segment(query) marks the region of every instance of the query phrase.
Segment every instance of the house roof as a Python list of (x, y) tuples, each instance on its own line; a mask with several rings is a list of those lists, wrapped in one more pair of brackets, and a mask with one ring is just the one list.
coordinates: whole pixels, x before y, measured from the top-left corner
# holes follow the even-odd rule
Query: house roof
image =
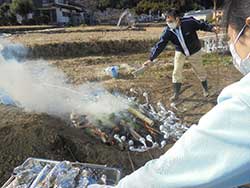
[(81, 12), (83, 11), (83, 6), (79, 5), (75, 3), (71, 3), (71, 1), (69, 4), (57, 3), (50, 3), (46, 4), (41, 7), (38, 8), (38, 10), (51, 10), (59, 7), (62, 8), (73, 10), (75, 10)]

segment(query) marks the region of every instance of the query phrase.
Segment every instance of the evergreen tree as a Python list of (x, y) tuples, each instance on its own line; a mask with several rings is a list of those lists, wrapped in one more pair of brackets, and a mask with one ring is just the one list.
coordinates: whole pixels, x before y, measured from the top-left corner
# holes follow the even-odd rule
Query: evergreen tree
[(32, 12), (34, 8), (33, 1), (31, 0), (13, 0), (10, 6), (11, 11), (12, 13), (21, 15), (26, 21), (27, 18), (27, 14)]

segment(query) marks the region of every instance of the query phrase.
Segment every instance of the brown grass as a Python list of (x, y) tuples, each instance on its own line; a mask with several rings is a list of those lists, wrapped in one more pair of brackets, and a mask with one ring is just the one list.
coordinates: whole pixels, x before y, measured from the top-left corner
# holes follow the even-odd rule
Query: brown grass
[[(10, 39), (12, 41), (21, 43), (30, 48), (30, 57), (39, 58), (67, 58), (80, 57), (90, 55), (102, 55), (113, 54), (136, 53), (149, 51), (152, 46), (159, 38), (160, 33), (162, 32), (163, 28), (147, 28), (146, 31), (133, 31), (129, 30), (125, 31), (124, 30), (118, 31), (99, 31), (107, 29), (111, 30), (116, 28), (109, 26), (99, 26), (95, 27), (86, 27), (66, 28), (63, 33), (60, 29), (60, 33), (39, 33), (19, 34), (11, 36)], [(98, 31), (93, 31), (94, 28)]]
[(22, 43), (30, 49), (30, 57), (35, 58), (45, 58), (49, 59), (60, 58), (70, 58), (86, 56), (91, 55), (98, 55), (121, 54), (148, 52), (153, 45), (158, 41), (161, 34), (164, 28), (162, 27), (149, 27), (142, 31), (124, 30), (124, 28), (119, 29), (119, 28), (112, 26), (94, 26), (90, 27), (79, 27), (61, 28), (57, 30), (52, 30), (47, 33), (37, 32), (25, 34), (17, 34), (10, 37), (10, 41)]
[(32, 28), (30, 29), (35, 28), (47, 27), (50, 28), (54, 26), (49, 25), (17, 25), (15, 26), (0, 26), (0, 29), (17, 29), (28, 28), (26, 29)]
[(48, 59), (63, 58), (67, 58), (80, 57), (92, 55), (100, 55), (123, 54), (138, 53), (142, 52), (149, 51), (151, 46), (157, 41), (142, 40), (144, 41), (130, 40), (113, 40), (108, 41), (103, 41), (81, 42), (69, 42), (49, 44), (39, 45), (34, 45), (30, 47), (29, 57), (34, 58), (43, 58)]
[[(13, 41), (22, 43), (28, 46), (38, 45), (51, 44), (79, 42), (91, 42), (96, 40), (100, 41), (121, 40), (154, 40), (159, 39), (160, 34), (163, 30), (163, 28), (147, 28), (146, 31), (128, 31), (130, 30), (122, 31), (112, 31), (114, 32), (98, 31), (100, 32), (93, 31), (93, 27), (84, 27), (82, 28), (82, 29), (79, 27), (75, 28), (69, 28), (65, 29), (65, 33), (62, 32), (58, 33), (53, 33), (49, 34), (45, 33), (39, 33), (21, 34), (15, 35), (11, 37), (12, 42)], [(112, 27), (104, 27), (98, 26), (100, 27), (95, 27), (96, 30), (104, 29), (112, 29)], [(91, 31), (87, 33), (83, 31), (87, 30), (92, 30), (92, 33)], [(75, 31), (77, 32), (72, 32), (70, 33), (67, 31)]]
[(47, 25), (24, 25), (20, 26), (0, 26), (0, 32), (3, 33), (14, 33), (18, 31), (28, 31), (39, 30), (48, 29), (55, 28), (55, 26)]

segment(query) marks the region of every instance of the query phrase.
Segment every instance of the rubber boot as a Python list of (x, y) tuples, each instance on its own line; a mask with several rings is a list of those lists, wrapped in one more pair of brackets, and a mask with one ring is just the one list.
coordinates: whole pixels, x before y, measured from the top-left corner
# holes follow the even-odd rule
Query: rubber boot
[(174, 94), (170, 99), (170, 101), (173, 101), (178, 100), (179, 97), (182, 84), (183, 83), (173, 83), (173, 86)]
[(205, 81), (203, 81), (201, 82), (203, 89), (203, 95), (204, 97), (208, 97), (209, 95), (208, 88), (208, 84), (206, 79)]

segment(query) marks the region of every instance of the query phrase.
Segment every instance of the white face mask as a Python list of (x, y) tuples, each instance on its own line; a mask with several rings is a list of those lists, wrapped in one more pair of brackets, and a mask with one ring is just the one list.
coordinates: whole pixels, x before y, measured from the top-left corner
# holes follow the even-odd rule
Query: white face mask
[(175, 29), (177, 26), (177, 22), (173, 22), (171, 23), (167, 23), (170, 29)]
[(244, 75), (248, 74), (249, 72), (250, 74), (250, 52), (248, 55), (245, 59), (241, 59), (241, 58), (237, 52), (235, 48), (235, 45), (239, 39), (241, 35), (244, 31), (247, 26), (245, 25), (240, 32), (234, 42), (234, 43), (229, 44), (229, 46), (233, 59), (233, 63), (236, 68)]

